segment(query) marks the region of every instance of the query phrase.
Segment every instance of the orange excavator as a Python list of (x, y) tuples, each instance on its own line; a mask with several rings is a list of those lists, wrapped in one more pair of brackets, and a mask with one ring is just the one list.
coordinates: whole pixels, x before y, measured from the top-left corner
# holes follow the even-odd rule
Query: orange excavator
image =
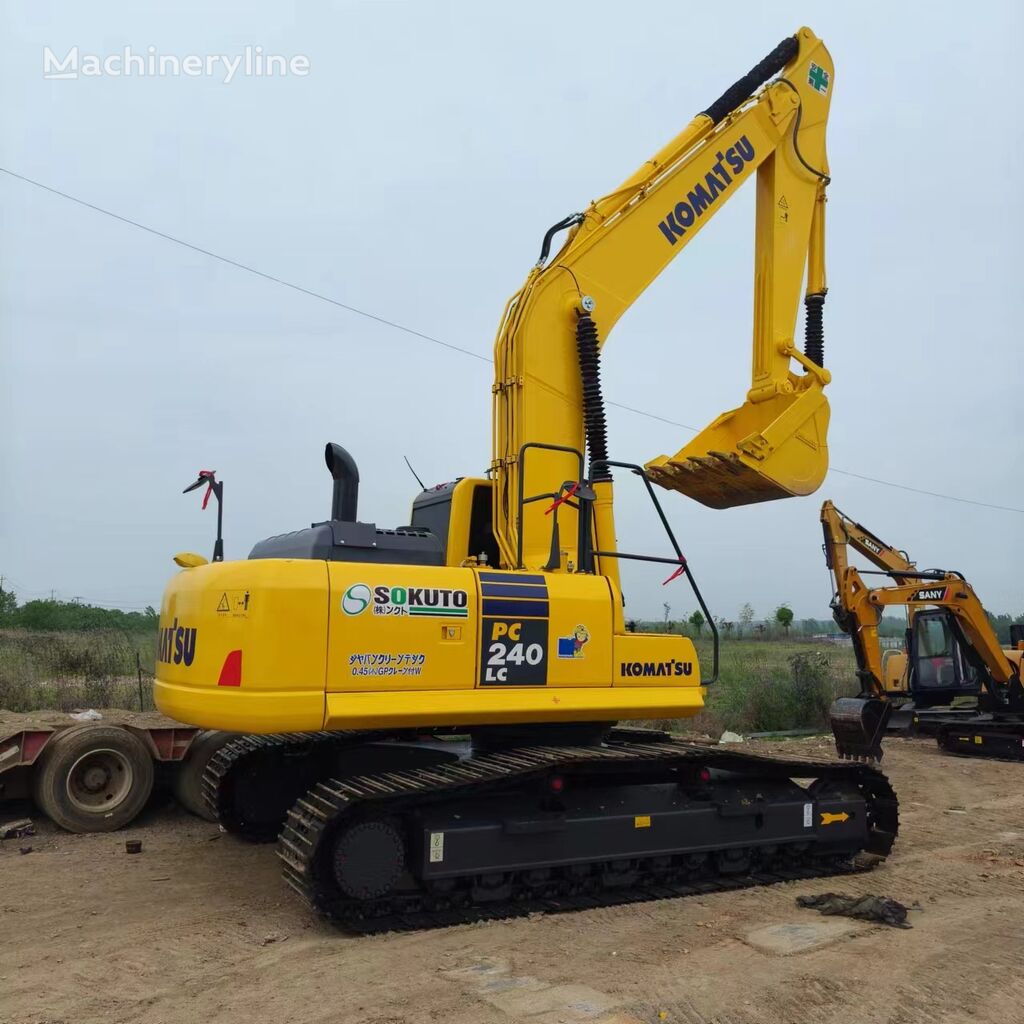
[[(1011, 650), (1003, 649), (973, 588), (958, 571), (919, 570), (906, 553), (888, 544), (826, 501), (821, 510), (825, 557), (834, 584), (833, 615), (840, 628), (852, 637), (861, 692), (856, 698), (839, 698), (831, 708), (831, 724), (840, 756), (880, 760), (882, 738), (888, 728), (897, 732), (920, 731), (935, 734), (940, 747), (952, 753), (1024, 760), (1024, 689), (1021, 684), (1021, 665), (1024, 658), (1024, 625), (1011, 627)], [(878, 629), (886, 607), (905, 607), (908, 620), (904, 651), (883, 652)], [(852, 548), (873, 563), (890, 584), (871, 588), (863, 578), (873, 570), (860, 570), (850, 564), (846, 548)]]

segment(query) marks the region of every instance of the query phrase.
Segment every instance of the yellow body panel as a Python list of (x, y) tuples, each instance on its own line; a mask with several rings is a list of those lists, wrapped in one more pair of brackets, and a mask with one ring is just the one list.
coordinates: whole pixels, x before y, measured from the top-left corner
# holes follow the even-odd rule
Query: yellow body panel
[(485, 569), (280, 559), (259, 559), (197, 566), (180, 571), (167, 588), (161, 612), (161, 652), (154, 689), (157, 706), (171, 717), (207, 728), (266, 733), (328, 729), (396, 728), (689, 717), (702, 709), (704, 692), (693, 644), (688, 639), (672, 635), (614, 634), (612, 630), (614, 595), (606, 577), (580, 574), (506, 572)]
[[(222, 562), (181, 570), (165, 590), (161, 611), (154, 697), (160, 710), (178, 721), (235, 731), (265, 732), (320, 729), (323, 721), (328, 614), (328, 572), (324, 561), (295, 559)], [(239, 662), (240, 685), (221, 680), (232, 656)]]
[(882, 652), (881, 658), (882, 672), (882, 681), (886, 693), (898, 695), (907, 692), (909, 688), (908, 669), (908, 659), (906, 651), (902, 649), (891, 649)]
[(685, 718), (696, 714), (704, 707), (700, 688), (650, 686), (623, 691), (611, 688), (552, 688), (532, 687), (513, 690), (492, 688), (467, 694), (463, 691), (425, 691), (403, 694), (401, 702), (385, 694), (329, 694), (327, 701), (326, 729), (427, 727), (441, 724), (463, 726), (542, 722), (616, 721), (624, 718), (637, 719)]
[(328, 562), (331, 590), (327, 690), (383, 692), (472, 688), (476, 669), (479, 607), (476, 577), (471, 569), (461, 568)]
[(659, 685), (697, 687), (701, 685), (700, 669), (695, 647), (689, 638), (671, 634), (624, 634), (615, 636), (615, 686), (644, 686)]
[(550, 597), (550, 628), (554, 641), (553, 657), (548, 664), (548, 686), (565, 687), (610, 687), (613, 681), (612, 662), (612, 602), (607, 579), (600, 576), (588, 576), (577, 579), (572, 576), (556, 573), (547, 576), (547, 587)]

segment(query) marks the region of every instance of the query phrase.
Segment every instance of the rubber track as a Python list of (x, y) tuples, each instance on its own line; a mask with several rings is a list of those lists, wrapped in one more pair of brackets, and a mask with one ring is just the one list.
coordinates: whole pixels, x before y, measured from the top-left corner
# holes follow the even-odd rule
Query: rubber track
[(969, 753), (962, 749), (943, 745), (941, 731), (936, 737), (936, 742), (940, 751), (945, 754), (968, 759), (979, 759), (1019, 764), (1024, 760), (1024, 722), (985, 722), (981, 727), (973, 726), (968, 722), (962, 724), (963, 731), (979, 735), (1004, 738), (1008, 735), (1021, 741), (1018, 757), (1003, 756), (987, 752), (983, 743), (971, 748)]
[(243, 821), (235, 819), (230, 802), (231, 788), (225, 784), (234, 773), (243, 772), (250, 761), (262, 755), (298, 753), (312, 745), (330, 745), (339, 750), (360, 743), (367, 743), (394, 735), (390, 733), (339, 731), (340, 732), (286, 733), (267, 735), (244, 734), (222, 746), (209, 761), (202, 777), (202, 795), (207, 806), (228, 831), (253, 841), (271, 841), (277, 837), (277, 828), (271, 836), (250, 832)]
[[(278, 830), (269, 839), (248, 829), (245, 822), (234, 819), (233, 810), (230, 805), (230, 788), (225, 784), (236, 773), (243, 773), (253, 759), (268, 754), (298, 754), (313, 745), (329, 745), (338, 751), (359, 744), (392, 740), (408, 740), (424, 735), (423, 731), (396, 730), (331, 731), (266, 734), (243, 734), (222, 746), (209, 760), (202, 779), (202, 796), (208, 808), (228, 831), (250, 841), (271, 841), (277, 838)], [(614, 730), (619, 741), (658, 742), (669, 739), (669, 734), (656, 729), (620, 727)]]
[(888, 780), (878, 769), (858, 763), (764, 757), (674, 740), (636, 742), (636, 732), (614, 732), (603, 747), (535, 746), (483, 754), (448, 765), (317, 783), (289, 812), (277, 846), (286, 881), (314, 910), (350, 930), (361, 933), (415, 929), (540, 912), (556, 912), (748, 887), (807, 877), (819, 877), (856, 871), (850, 855), (739, 876), (729, 875), (696, 879), (641, 877), (631, 888), (586, 892), (569, 879), (552, 879), (541, 893), (521, 885), (510, 902), (457, 905), (449, 894), (420, 890), (371, 901), (348, 899), (336, 887), (329, 869), (317, 870), (322, 851), (329, 849), (332, 833), (344, 818), (365, 808), (372, 814), (395, 814), (414, 806), (479, 795), (556, 772), (624, 772), (694, 763), (760, 777), (833, 779), (854, 782), (868, 801), (871, 829), (866, 852), (885, 858), (898, 832), (898, 802)]

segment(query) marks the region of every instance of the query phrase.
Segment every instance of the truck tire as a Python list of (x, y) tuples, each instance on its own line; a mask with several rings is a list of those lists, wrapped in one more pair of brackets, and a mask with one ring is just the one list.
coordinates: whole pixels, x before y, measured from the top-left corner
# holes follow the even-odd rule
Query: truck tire
[(217, 817), (205, 801), (202, 790), (202, 778), (210, 759), (226, 743), (239, 734), (217, 730), (206, 730), (199, 733), (190, 745), (185, 757), (175, 768), (173, 784), (173, 793), (178, 803), (191, 813), (208, 821), (216, 821)]
[(36, 804), (51, 820), (68, 831), (82, 833), (114, 831), (130, 823), (146, 804), (153, 788), (154, 768), (150, 753), (142, 741), (125, 728), (86, 725), (60, 732), (48, 743), (35, 767), (33, 779), (33, 797)]

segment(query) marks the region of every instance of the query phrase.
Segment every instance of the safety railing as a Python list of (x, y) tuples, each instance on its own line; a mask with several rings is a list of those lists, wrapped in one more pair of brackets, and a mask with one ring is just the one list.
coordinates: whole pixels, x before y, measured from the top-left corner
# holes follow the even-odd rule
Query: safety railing
[[(627, 470), (641, 478), (675, 554), (675, 558), (595, 548), (592, 539), (594, 535), (593, 508), (594, 495), (589, 482), (584, 477), (584, 455), (576, 448), (529, 441), (520, 448), (517, 503), (517, 569), (523, 569), (523, 513), (526, 505), (543, 500), (553, 501), (557, 517), (557, 504), (564, 503), (578, 511), (577, 559), (576, 572), (593, 572), (593, 558), (614, 558), (675, 566), (675, 571), (665, 582), (669, 582), (680, 575), (685, 576), (711, 631), (713, 648), (712, 674), (710, 678), (702, 681), (702, 685), (711, 685), (718, 680), (720, 661), (720, 638), (717, 626), (683, 554), (645, 470), (640, 465), (612, 460), (595, 460), (590, 467), (592, 476), (599, 470), (615, 468)], [(577, 464), (577, 477), (567, 493), (565, 485), (557, 492), (544, 492), (527, 496), (525, 492), (525, 471), (526, 455), (531, 449), (565, 453), (574, 456)], [(552, 538), (557, 537), (557, 519), (552, 528)], [(553, 542), (552, 559), (556, 555)]]

